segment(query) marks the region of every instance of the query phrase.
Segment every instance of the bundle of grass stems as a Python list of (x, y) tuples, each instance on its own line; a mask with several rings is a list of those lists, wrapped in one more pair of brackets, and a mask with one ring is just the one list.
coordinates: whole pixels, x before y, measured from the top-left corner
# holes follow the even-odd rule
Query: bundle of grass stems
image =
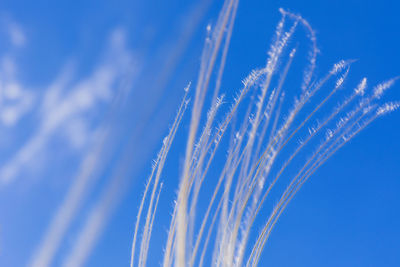
[[(317, 79), (315, 72), (318, 51), (314, 29), (299, 15), (280, 9), (281, 19), (277, 25), (274, 37), (270, 46), (265, 66), (254, 70), (242, 81), (242, 86), (224, 112), (222, 107), (226, 107), (229, 97), (219, 94), (239, 0), (226, 0), (213, 27), (207, 27), (208, 35), (203, 48), (200, 70), (195, 86), (188, 85), (175, 118), (159, 152), (147, 181), (134, 228), (131, 257), (131, 266), (146, 266), (153, 227), (156, 216), (159, 197), (162, 191), (162, 174), (168, 154), (187, 108), (191, 110), (182, 169), (163, 252), (162, 266), (201, 266), (205, 265), (220, 266), (258, 266), (263, 250), (272, 230), (288, 204), (303, 185), (325, 161), (377, 118), (395, 110), (400, 106), (399, 102), (382, 103), (382, 96), (396, 81), (397, 77), (370, 87), (365, 77), (349, 89), (344, 88), (353, 60), (343, 60), (335, 63), (328, 72)], [(288, 78), (291, 72), (299, 73), (298, 68), (293, 69), (292, 65), (299, 52), (296, 43), (292, 41), (299, 28), (306, 33), (309, 48), (301, 75), (301, 81), (293, 88), (293, 81)], [(289, 177), (285, 186), (278, 186), (277, 199), (269, 214), (260, 216), (260, 211), (283, 176)], [(210, 174), (210, 169), (216, 161), (220, 167), (218, 175)], [(199, 213), (198, 204), (201, 197), (207, 199), (206, 207)], [(205, 182), (213, 185), (212, 190), (201, 190)], [(253, 227), (257, 220), (257, 227)]]

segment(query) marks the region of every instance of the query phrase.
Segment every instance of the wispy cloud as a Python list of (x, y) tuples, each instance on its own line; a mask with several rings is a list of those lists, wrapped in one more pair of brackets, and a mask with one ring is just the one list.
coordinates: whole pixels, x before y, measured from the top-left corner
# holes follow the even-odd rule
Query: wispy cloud
[[(83, 142), (82, 134), (87, 132), (87, 123), (82, 115), (84, 111), (91, 109), (98, 101), (109, 101), (117, 95), (124, 96), (132, 85), (135, 69), (133, 54), (125, 48), (125, 35), (123, 30), (117, 29), (109, 36), (110, 46), (105, 56), (105, 61), (97, 67), (90, 77), (81, 81), (74, 86), (71, 92), (64, 97), (62, 93), (69, 79), (67, 74), (61, 75), (60, 80), (53, 85), (51, 90), (47, 91), (42, 111), (44, 115), (49, 114), (43, 124), (42, 128), (51, 133), (62, 124), (69, 121), (65, 128), (71, 142), (76, 145)], [(83, 157), (80, 168), (64, 199), (50, 223), (42, 240), (30, 261), (29, 266), (49, 266), (68, 228), (75, 216), (92, 182), (98, 178), (106, 143), (111, 134), (107, 120), (98, 129), (95, 136), (90, 137), (94, 140), (87, 154)], [(130, 78), (130, 82), (122, 83), (127, 74)], [(46, 140), (47, 136), (42, 136), (38, 139)], [(114, 108), (120, 108), (118, 104), (114, 103)]]
[[(37, 129), (9, 160), (0, 168), (0, 181), (3, 185), (11, 182), (16, 179), (25, 165), (37, 155), (46, 151), (46, 146), (51, 138), (57, 133), (61, 133), (66, 136), (72, 145), (79, 146), (89, 136), (94, 133), (94, 128), (90, 124), (90, 114), (102, 105), (107, 105), (115, 95), (113, 89), (127, 71), (132, 69), (132, 57), (125, 47), (123, 30), (115, 30), (109, 39), (109, 47), (105, 54), (102, 62), (96, 66), (90, 75), (74, 82), (74, 67), (70, 65), (63, 69), (51, 85), (45, 90), (45, 94), (36, 102), (40, 108), (39, 121)], [(33, 93), (23, 89), (14, 81), (5, 85), (3, 91), (3, 98), (14, 102), (13, 106), (4, 105), (0, 112), (3, 123), (8, 125), (15, 124), (20, 116), (32, 106)]]
[(16, 47), (21, 47), (25, 45), (27, 41), (26, 35), (20, 26), (14, 22), (10, 22), (8, 25), (8, 31), (12, 45), (13, 45)]
[[(29, 90), (18, 81), (18, 68), (15, 59), (15, 51), (9, 51), (0, 56), (0, 126), (11, 127), (15, 125), (23, 115), (27, 113), (31, 109), (34, 102), (35, 94), (32, 90)], [(7, 27), (6, 27), (8, 35), (7, 37), (13, 47), (17, 47), (21, 46), (26, 42), (26, 38), (19, 26), (12, 22), (6, 22)]]

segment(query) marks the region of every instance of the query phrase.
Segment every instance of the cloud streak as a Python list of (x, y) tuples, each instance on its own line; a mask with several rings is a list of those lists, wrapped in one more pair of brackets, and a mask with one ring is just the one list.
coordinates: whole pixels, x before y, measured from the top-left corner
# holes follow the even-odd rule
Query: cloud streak
[[(3, 186), (12, 182), (17, 178), (23, 168), (33, 159), (35, 155), (46, 152), (46, 146), (51, 139), (57, 133), (62, 132), (67, 133), (67, 137), (76, 144), (86, 131), (82, 131), (83, 127), (74, 127), (78, 124), (85, 125), (89, 125), (89, 113), (94, 111), (102, 105), (107, 105), (117, 93), (112, 90), (128, 71), (132, 69), (132, 57), (124, 46), (124, 38), (121, 30), (116, 30), (110, 37), (110, 45), (102, 63), (97, 66), (89, 76), (78, 81), (72, 85), (73, 74), (73, 69), (70, 67), (65, 68), (59, 76), (47, 90), (41, 101), (41, 114), (39, 114), (39, 124), (38, 128), (8, 162), (3, 165), (0, 170), (0, 182)], [(29, 107), (30, 94), (25, 94), (22, 99), (22, 92), (17, 85), (12, 84), (5, 88), (8, 89), (8, 95), (21, 98), (19, 106), (3, 110), (1, 114), (4, 121), (9, 123), (14, 123), (19, 115)], [(95, 131), (91, 131), (89, 135)]]
[[(89, 109), (101, 100), (105, 101), (109, 101), (111, 97), (120, 99), (124, 99), (120, 94), (126, 94), (132, 85), (132, 76), (134, 75), (133, 56), (125, 47), (125, 38), (123, 30), (116, 30), (110, 37), (110, 47), (104, 63), (100, 64), (89, 78), (84, 80), (77, 84), (67, 98), (59, 104), (57, 99), (61, 98), (59, 92), (62, 87), (60, 83), (56, 83), (53, 90), (48, 91), (43, 111), (44, 114), (53, 114), (45, 120), (44, 129), (53, 129), (57, 127), (65, 121), (84, 111)], [(98, 176), (107, 142), (112, 133), (109, 126), (110, 121), (106, 122), (99, 129), (94, 137), (94, 141), (91, 148), (84, 158), (77, 174), (63, 201), (52, 220), (43, 238), (32, 257), (29, 266), (49, 266), (68, 228), (73, 220), (91, 185)], [(122, 82), (127, 76), (131, 77), (128, 82)], [(114, 108), (120, 107), (118, 102), (113, 105)], [(71, 138), (81, 138), (73, 133)], [(39, 140), (47, 140), (42, 135)], [(61, 79), (62, 82), (67, 79)], [(116, 88), (120, 89), (113, 91)]]

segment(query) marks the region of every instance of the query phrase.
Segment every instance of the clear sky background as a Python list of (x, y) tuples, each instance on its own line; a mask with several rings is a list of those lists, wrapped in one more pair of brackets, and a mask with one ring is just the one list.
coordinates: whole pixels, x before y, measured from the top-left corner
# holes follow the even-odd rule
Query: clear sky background
[[(185, 86), (190, 81), (195, 82), (207, 24), (214, 24), (223, 1), (200, 0), (196, 1), (161, 0), (135, 1), (40, 1), (4, 0), (0, 5), (0, 266), (25, 266), (37, 263), (48, 263), (50, 267), (76, 263), (85, 266), (127, 266), (129, 262), (131, 241), (137, 208), (151, 164), (173, 119)], [(400, 111), (377, 120), (329, 160), (300, 191), (279, 221), (264, 251), (261, 266), (400, 266), (400, 162)], [(223, 91), (232, 95), (241, 86), (241, 81), (251, 70), (264, 64), (267, 50), (280, 15), (278, 11), (280, 7), (302, 15), (315, 28), (319, 50), (317, 75), (322, 75), (339, 59), (358, 59), (351, 69), (349, 81), (354, 83), (366, 76), (372, 85), (400, 74), (400, 37), (399, 2), (394, 0), (280, 1), (250, 0), (240, 2), (222, 87)], [(172, 207), (172, 197), (177, 184), (176, 165), (183, 156), (182, 147), (184, 135), (179, 135), (165, 174), (165, 193), (161, 197), (161, 213), (152, 240), (156, 246), (150, 251), (149, 266), (156, 266), (161, 260), (161, 250), (168, 226), (168, 208)], [(391, 100), (400, 100), (400, 88), (397, 84), (386, 97)]]

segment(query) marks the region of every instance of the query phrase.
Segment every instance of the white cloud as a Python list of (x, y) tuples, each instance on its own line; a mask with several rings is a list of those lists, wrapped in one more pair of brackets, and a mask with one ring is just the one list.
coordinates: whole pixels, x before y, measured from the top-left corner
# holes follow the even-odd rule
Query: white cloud
[[(70, 66), (64, 69), (57, 79), (49, 86), (44, 95), (37, 103), (41, 106), (39, 120), (37, 129), (13, 157), (0, 168), (0, 183), (6, 184), (14, 180), (29, 161), (34, 159), (34, 154), (45, 153), (47, 143), (56, 133), (61, 132), (75, 148), (80, 147), (92, 132), (88, 126), (90, 122), (89, 112), (95, 112), (97, 108), (106, 107), (116, 93), (115, 88), (134, 66), (132, 55), (125, 47), (125, 39), (122, 31), (118, 30), (109, 37), (109, 46), (103, 57), (102, 63), (95, 67), (90, 75), (72, 83), (73, 71)], [(15, 82), (10, 83), (6, 82), (0, 90), (3, 102), (0, 108), (0, 119), (4, 125), (10, 126), (17, 123), (18, 119), (32, 107), (33, 94)]]
[(2, 125), (7, 127), (11, 127), (16, 125), (21, 117), (22, 117), (29, 111), (30, 111), (34, 103), (35, 93), (31, 90), (26, 89), (18, 80), (16, 77), (17, 69), (17, 65), (14, 58), (16, 57), (11, 53), (7, 53), (0, 58), (0, 126)]
[(71, 120), (71, 122), (66, 125), (64, 134), (72, 147), (77, 149), (81, 148), (87, 143), (89, 134), (89, 130), (87, 124), (84, 119), (80, 118), (76, 118)]
[[(83, 112), (90, 109), (100, 101), (110, 101), (112, 97), (118, 93), (114, 90), (116, 81), (124, 77), (121, 74), (133, 69), (132, 60), (132, 55), (125, 47), (125, 39), (122, 30), (117, 30), (110, 36), (110, 48), (106, 53), (104, 62), (98, 66), (92, 74), (87, 78), (82, 80), (71, 87), (70, 92), (65, 96), (62, 95), (62, 88), (61, 84), (68, 84), (67, 79), (68, 75), (61, 75), (60, 83), (55, 83), (52, 87), (54, 91), (49, 91), (45, 97), (43, 114), (48, 114), (47, 118), (44, 122), (42, 129), (53, 129), (69, 119), (70, 122), (67, 127), (72, 133), (66, 132), (72, 142), (80, 143), (82, 136), (87, 129)], [(93, 146), (84, 157), (77, 175), (64, 200), (57, 211), (48, 228), (42, 240), (28, 265), (31, 266), (49, 266), (66, 232), (91, 184), (96, 177), (95, 173), (102, 159), (102, 151), (109, 134), (106, 127), (101, 127), (95, 134)], [(131, 87), (128, 85), (121, 90)]]
[(8, 26), (8, 30), (10, 39), (12, 45), (16, 47), (21, 47), (25, 45), (27, 40), (26, 36), (21, 27), (14, 22), (10, 22)]

